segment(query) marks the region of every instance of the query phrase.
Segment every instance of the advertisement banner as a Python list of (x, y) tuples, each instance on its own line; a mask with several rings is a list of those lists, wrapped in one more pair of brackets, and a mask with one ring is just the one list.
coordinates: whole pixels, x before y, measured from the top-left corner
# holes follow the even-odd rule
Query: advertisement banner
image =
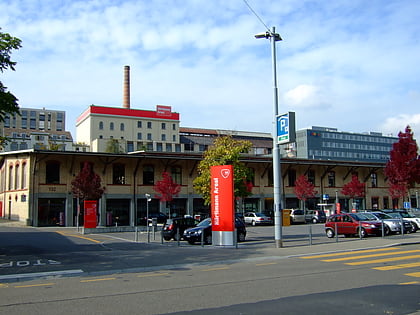
[(211, 204), (212, 226), (212, 231), (227, 231), (231, 232), (235, 230), (234, 219), (234, 195), (233, 172), (233, 165), (219, 165), (211, 167)]
[(96, 228), (97, 224), (97, 201), (95, 200), (86, 200), (88, 201), (84, 201), (84, 227), (87, 228)]

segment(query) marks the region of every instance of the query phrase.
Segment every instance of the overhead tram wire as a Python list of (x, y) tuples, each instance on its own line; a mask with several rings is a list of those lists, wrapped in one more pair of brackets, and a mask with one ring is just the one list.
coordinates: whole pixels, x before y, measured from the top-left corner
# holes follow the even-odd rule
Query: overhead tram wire
[(243, 1), (249, 9), (257, 18), (264, 26), (267, 30), (269, 33), (270, 31), (270, 29), (262, 19), (255, 11), (250, 5), (247, 1), (248, 0), (243, 0)]

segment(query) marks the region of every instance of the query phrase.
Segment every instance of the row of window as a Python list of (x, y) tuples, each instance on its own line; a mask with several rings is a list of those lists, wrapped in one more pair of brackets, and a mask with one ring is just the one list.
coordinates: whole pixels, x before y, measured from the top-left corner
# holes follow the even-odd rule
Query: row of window
[(356, 150), (361, 150), (378, 151), (382, 151), (387, 153), (391, 150), (390, 146), (371, 145), (361, 144), (350, 143), (336, 142), (330, 142), (326, 141), (328, 142), (322, 142), (322, 147), (331, 148), (351, 149)]
[[(22, 164), (17, 163), (14, 165), (10, 165), (8, 171), (8, 176), (5, 176), (5, 174), (0, 174), (2, 175), (0, 179), (1, 191), (5, 191), (6, 189), (6, 178), (8, 178), (7, 189), (8, 190), (14, 190), (23, 189), (27, 188), (27, 165), (24, 161)], [(4, 169), (3, 172), (5, 171)]]
[(356, 152), (338, 151), (316, 150), (309, 150), (309, 156), (313, 157), (314, 158), (320, 157), (333, 158), (341, 158), (356, 159), (377, 160), (381, 160), (385, 161), (389, 159), (389, 154), (365, 153)]
[(336, 133), (322, 132), (322, 137), (328, 139), (339, 139), (343, 140), (360, 141), (366, 142), (383, 143), (391, 144), (397, 141), (398, 139), (393, 138), (389, 137), (377, 137), (361, 135), (350, 134)]
[[(45, 124), (46, 118), (45, 113), (40, 112), (38, 119), (38, 129), (43, 130), (46, 128), (51, 131), (51, 113), (48, 113), (47, 120), (47, 124)], [(6, 114), (4, 122), (4, 128), (11, 128), (9, 127), (15, 128), (18, 126), (17, 121), (17, 116), (10, 116), (10, 114)], [(37, 129), (36, 122), (37, 124), (37, 111), (30, 111), (29, 128), (34, 130)], [(28, 118), (27, 111), (21, 111), (20, 122), (20, 128), (24, 129), (28, 129)], [(63, 131), (63, 120), (64, 116), (63, 113), (57, 113), (56, 118), (56, 131)]]
[[(111, 130), (111, 131), (115, 129), (115, 125), (114, 122), (110, 122), (109, 125), (109, 130)], [(105, 122), (101, 121), (99, 123), (99, 130), (104, 130), (104, 123)], [(161, 130), (166, 130), (167, 128), (167, 124), (164, 122), (162, 122), (161, 125)], [(148, 122), (147, 123), (147, 129), (152, 129), (153, 127), (153, 125), (151, 121), (150, 121)], [(120, 123), (120, 131), (124, 131), (125, 129), (125, 125), (124, 123)], [(138, 121), (137, 124), (137, 128), (142, 128), (143, 123), (142, 121)], [(172, 130), (176, 130), (176, 124), (172, 124)]]

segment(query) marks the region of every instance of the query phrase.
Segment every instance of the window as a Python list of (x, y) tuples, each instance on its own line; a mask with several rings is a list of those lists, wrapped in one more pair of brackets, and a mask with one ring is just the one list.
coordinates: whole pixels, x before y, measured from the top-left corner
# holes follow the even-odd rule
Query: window
[(177, 166), (173, 166), (171, 169), (171, 176), (174, 182), (181, 185), (182, 183), (182, 171), (181, 167)]
[(370, 176), (371, 178), (371, 182), (372, 188), (374, 188), (378, 187), (377, 176), (377, 174), (373, 172), (373, 174), (372, 172)]
[(334, 187), (336, 186), (335, 181), (335, 173), (334, 171), (330, 171), (328, 174), (328, 187)]
[(162, 134), (161, 137), (161, 141), (166, 141), (166, 134)]
[(114, 124), (112, 121), (110, 124), (110, 130), (114, 130)]
[(166, 152), (172, 152), (172, 144), (168, 143), (166, 145)]
[(26, 129), (27, 127), (27, 119), (26, 117), (22, 117), (21, 122), (21, 127), (22, 129)]
[(289, 186), (293, 187), (295, 186), (296, 176), (296, 170), (290, 169), (288, 171), (288, 178)]
[(27, 188), (26, 187), (26, 175), (27, 177), (26, 171), (27, 173), (26, 167), (26, 163), (24, 163), (22, 164), (21, 177), (21, 189)]
[(162, 130), (166, 130), (166, 123), (161, 123), (161, 128)]
[(176, 130), (176, 124), (172, 124), (172, 130)]
[(36, 120), (31, 118), (30, 121), (30, 129), (36, 129)]
[(121, 123), (120, 126), (120, 131), (124, 131), (125, 127), (123, 123)]
[(18, 163), (15, 167), (15, 183), (14, 185), (15, 189), (19, 189), (20, 180), (19, 165)]
[(154, 167), (149, 165), (145, 166), (144, 165), (143, 172), (143, 185), (154, 185)]
[(307, 177), (308, 177), (308, 181), (314, 185), (315, 185), (315, 171), (313, 170), (308, 170)]
[(9, 168), (9, 177), (8, 190), (12, 190), (13, 188), (13, 167), (12, 164)]
[(59, 184), (60, 180), (60, 166), (59, 162), (53, 161), (50, 161), (46, 162), (46, 184)]
[(138, 121), (137, 123), (137, 127), (140, 128), (142, 128), (142, 121)]
[(194, 144), (192, 143), (185, 143), (184, 146), (184, 150), (187, 151), (193, 151), (194, 149)]
[(152, 135), (153, 134), (149, 133), (147, 135), (147, 140), (152, 140)]
[(104, 126), (103, 122), (101, 120), (99, 123), (99, 130), (103, 130)]
[(125, 173), (125, 165), (123, 164), (117, 163), (113, 165), (113, 184), (120, 185), (126, 184)]
[(137, 133), (137, 138), (138, 140), (142, 140), (142, 133), (138, 132), (140, 133)]
[(58, 131), (62, 131), (63, 127), (62, 125), (64, 124), (61, 122), (57, 122), (56, 129)]
[(130, 141), (127, 141), (127, 152), (133, 152), (134, 150), (134, 142)]
[(148, 129), (152, 129), (152, 122), (147, 122), (147, 127)]
[(63, 113), (59, 112), (58, 114), (57, 112), (57, 122), (62, 122), (63, 120)]

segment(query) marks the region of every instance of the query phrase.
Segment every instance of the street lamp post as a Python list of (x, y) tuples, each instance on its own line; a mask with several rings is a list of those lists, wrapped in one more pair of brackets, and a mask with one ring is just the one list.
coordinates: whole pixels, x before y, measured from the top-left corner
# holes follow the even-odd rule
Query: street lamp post
[(419, 203), (419, 199), (418, 192), (416, 189), (416, 208), (420, 208)]
[(273, 115), (273, 153), (272, 151), (273, 159), (273, 173), (274, 213), (275, 242), (277, 248), (283, 247), (282, 232), (282, 220), (281, 197), (281, 170), (279, 146), (277, 142), (278, 128), (277, 124), (278, 108), (278, 95), (277, 82), (276, 59), (276, 42), (282, 40), (279, 34), (275, 32), (275, 27), (272, 27), (273, 30), (255, 35), (256, 39), (263, 38), (270, 39), (271, 43), (272, 55), (273, 79), (274, 100)]
[(149, 203), (151, 200), (151, 195), (146, 193), (145, 195), (147, 204), (146, 209), (146, 228), (148, 243), (150, 242), (149, 227)]

